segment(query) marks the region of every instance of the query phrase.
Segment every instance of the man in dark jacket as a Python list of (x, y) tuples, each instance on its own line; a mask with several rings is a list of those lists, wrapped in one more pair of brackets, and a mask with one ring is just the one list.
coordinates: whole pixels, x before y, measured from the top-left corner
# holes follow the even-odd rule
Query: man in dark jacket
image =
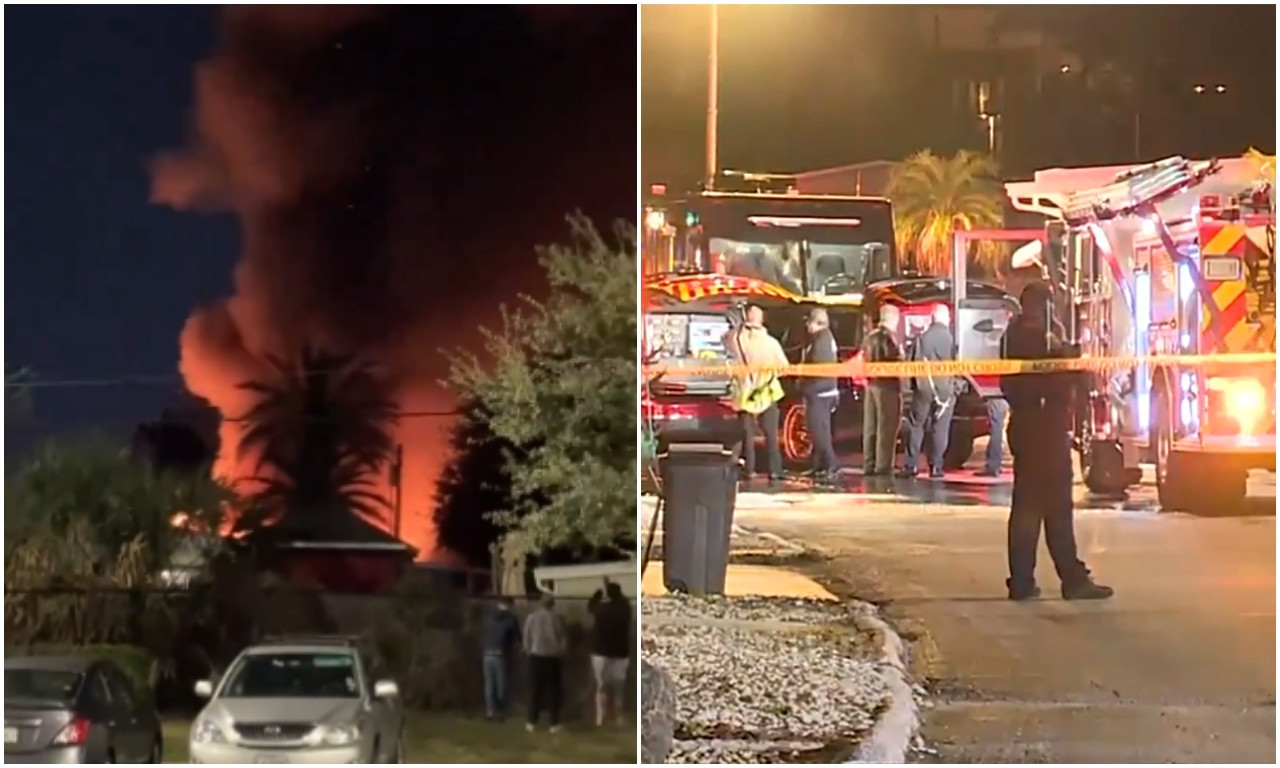
[[(929, 474), (931, 478), (942, 478), (944, 474), (943, 460), (948, 446), (950, 427), (956, 399), (955, 380), (951, 376), (927, 374), (913, 378), (907, 419), (909, 436), (903, 470), (899, 476), (915, 478), (919, 470), (919, 460), (926, 432), (930, 434)], [(912, 361), (952, 361), (955, 355), (955, 343), (950, 326), (950, 309), (944, 305), (938, 305), (933, 311), (931, 324), (915, 341), (911, 356)]]
[[(902, 408), (900, 379), (889, 377), (868, 378), (865, 392), (863, 422), (863, 476), (885, 476), (892, 474), (895, 458), (895, 449)], [(862, 347), (863, 360), (867, 362), (900, 362), (903, 356), (897, 338), (900, 313), (897, 306), (886, 304), (880, 307), (878, 325), (865, 337)]]
[(596, 686), (596, 724), (603, 727), (611, 718), (618, 726), (623, 724), (625, 687), (628, 673), (631, 644), (634, 635), (631, 628), (632, 610), (618, 583), (606, 582), (603, 593), (598, 589), (589, 601), (588, 607), (593, 619), (591, 635), (591, 660)]
[[(839, 395), (837, 379), (833, 377), (805, 377), (800, 380), (804, 398), (807, 429), (812, 441), (812, 469), (815, 482), (835, 482), (838, 478), (838, 464), (834, 449), (832, 431), (832, 418), (838, 404)], [(838, 361), (836, 342), (830, 328), (829, 316), (826, 310), (820, 307), (811, 310), (806, 321), (809, 342), (803, 352), (802, 362), (830, 364)]]
[(520, 639), (520, 624), (512, 612), (510, 599), (503, 597), (484, 619), (482, 638), (483, 670), (486, 716), (490, 720), (504, 716), (507, 703), (508, 688), (507, 680), (511, 656)]
[[(1041, 593), (1034, 580), (1041, 525), (1058, 576), (1064, 599), (1107, 599), (1114, 593), (1111, 588), (1094, 583), (1087, 567), (1078, 557), (1073, 518), (1071, 437), (1073, 405), (1082, 377), (1076, 372), (1005, 375), (1001, 379), (1001, 387), (1010, 406), (1008, 441), (1014, 461), (1014, 486), (1008, 526), (1009, 598), (1013, 600), (1033, 599)], [(1071, 350), (1065, 345), (1061, 326), (1053, 320), (1050, 290), (1042, 283), (1032, 283), (1021, 293), (1021, 313), (1011, 322), (1002, 341), (1002, 358), (1028, 360), (1071, 357)]]

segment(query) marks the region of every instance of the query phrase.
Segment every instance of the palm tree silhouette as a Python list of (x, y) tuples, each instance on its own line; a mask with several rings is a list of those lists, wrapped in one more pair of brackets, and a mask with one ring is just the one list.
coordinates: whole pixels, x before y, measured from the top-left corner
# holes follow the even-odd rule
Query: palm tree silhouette
[(354, 515), (376, 523), (382, 521), (388, 502), (373, 490), (375, 477), (390, 458), (394, 447), (391, 430), (397, 419), (397, 407), (386, 384), (368, 364), (351, 355), (334, 354), (307, 347), (293, 362), (274, 357), (266, 358), (272, 373), (264, 380), (242, 382), (240, 388), (258, 395), (257, 403), (240, 419), (246, 424), (238, 450), (241, 457), (256, 456), (258, 477), (250, 478), (260, 486), (253, 499), (261, 513), (297, 525), (316, 524)]
[[(956, 231), (1000, 226), (1003, 220), (1003, 198), (997, 178), (997, 165), (991, 157), (963, 150), (951, 157), (943, 157), (926, 150), (913, 154), (895, 168), (890, 181), (889, 195), (893, 202), (894, 221), (900, 254), (914, 250), (918, 267), (924, 274), (945, 275), (950, 273), (952, 257), (952, 238)], [(1004, 251), (999, 244), (980, 243), (976, 246), (978, 262), (990, 272), (998, 271), (998, 260)]]

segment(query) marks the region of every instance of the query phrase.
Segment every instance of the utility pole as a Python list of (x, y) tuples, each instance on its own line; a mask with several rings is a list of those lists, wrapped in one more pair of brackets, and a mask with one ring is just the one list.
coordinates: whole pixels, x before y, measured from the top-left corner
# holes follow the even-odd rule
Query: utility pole
[(396, 444), (391, 467), (391, 482), (393, 497), (393, 506), (392, 510), (393, 516), (393, 534), (397, 539), (401, 539), (402, 515), (402, 481), (403, 459), (403, 444)]
[(706, 189), (710, 190), (714, 188), (718, 162), (717, 153), (718, 105), (718, 6), (712, 2), (710, 9), (709, 67), (708, 84), (708, 97), (706, 135)]

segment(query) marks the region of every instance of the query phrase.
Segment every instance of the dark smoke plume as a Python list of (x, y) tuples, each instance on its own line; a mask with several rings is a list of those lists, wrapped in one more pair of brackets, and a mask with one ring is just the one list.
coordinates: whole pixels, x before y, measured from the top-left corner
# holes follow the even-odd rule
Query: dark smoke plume
[[(217, 50), (196, 68), (194, 113), (187, 147), (154, 159), (152, 201), (186, 211), (234, 210), (244, 240), (230, 298), (194, 311), (181, 334), (181, 371), (189, 387), (231, 417), (252, 405), (236, 384), (262, 375), (264, 356), (294, 357), (305, 343), (361, 355), (377, 363), (404, 412), (448, 410), (453, 402), (437, 385), (448, 367), (437, 350), (470, 343), (478, 324), (493, 322), (497, 303), (539, 288), (533, 246), (564, 237), (564, 214), (582, 206), (599, 223), (630, 214), (634, 206), (635, 14), (632, 8), (491, 6), (449, 10), (404, 6), (236, 6), (225, 11)], [(405, 538), (429, 555), (435, 549), (432, 513), (435, 480), (448, 453), (448, 420), (401, 418)], [(250, 474), (236, 465), (237, 425), (224, 419), (219, 471), (234, 479)]]
[[(184, 209), (231, 209), (240, 217), (244, 248), (235, 272), (235, 295), (222, 302), (195, 310), (181, 333), (181, 371), (190, 389), (214, 403), (226, 417), (245, 412), (251, 403), (237, 384), (262, 375), (265, 355), (293, 356), (305, 344), (358, 352), (380, 364), (405, 411), (440, 409), (448, 405), (432, 384), (441, 369), (433, 351), (441, 344), (423, 343), (430, 332), (430, 261), (422, 252), (433, 244), (394, 202), (397, 190), (409, 182), (399, 177), (387, 149), (403, 148), (405, 123), (396, 113), (398, 95), (385, 89), (365, 52), (345, 50), (363, 28), (377, 36), (379, 12), (361, 8), (235, 7), (225, 13), (220, 46), (213, 57), (197, 66), (193, 133), (188, 147), (154, 160), (152, 201)], [(429, 520), (428, 510), (411, 508), (430, 498), (435, 462), (405, 473), (406, 536), (427, 553), (431, 551), (430, 533), (414, 520)], [(407, 469), (442, 445), (444, 425), (428, 419), (403, 419)], [(220, 471), (233, 478), (248, 476), (250, 467), (236, 465), (237, 424), (224, 420)]]

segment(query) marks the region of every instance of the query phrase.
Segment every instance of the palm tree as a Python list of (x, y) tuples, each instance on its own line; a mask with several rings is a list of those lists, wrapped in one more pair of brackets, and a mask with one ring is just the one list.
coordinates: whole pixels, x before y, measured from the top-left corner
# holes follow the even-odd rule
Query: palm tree
[(372, 490), (374, 478), (390, 457), (394, 447), (391, 430), (397, 420), (397, 408), (385, 381), (376, 376), (372, 368), (353, 356), (328, 353), (308, 348), (292, 363), (273, 357), (267, 360), (272, 370), (268, 380), (243, 382), (240, 387), (259, 396), (255, 405), (240, 419), (247, 424), (238, 447), (241, 457), (256, 457), (259, 476), (251, 479), (261, 487), (253, 496), (263, 517), (290, 517), (303, 524), (317, 516), (355, 514), (375, 522), (381, 519), (387, 502)]
[[(918, 269), (927, 274), (942, 275), (950, 273), (954, 231), (1001, 226), (1003, 218), (1003, 198), (996, 178), (997, 166), (993, 158), (963, 150), (948, 159), (924, 150), (909, 157), (895, 169), (889, 184), (889, 195), (892, 201), (899, 252), (915, 252)], [(979, 262), (992, 271), (997, 271), (1000, 249), (984, 242), (976, 250)]]

